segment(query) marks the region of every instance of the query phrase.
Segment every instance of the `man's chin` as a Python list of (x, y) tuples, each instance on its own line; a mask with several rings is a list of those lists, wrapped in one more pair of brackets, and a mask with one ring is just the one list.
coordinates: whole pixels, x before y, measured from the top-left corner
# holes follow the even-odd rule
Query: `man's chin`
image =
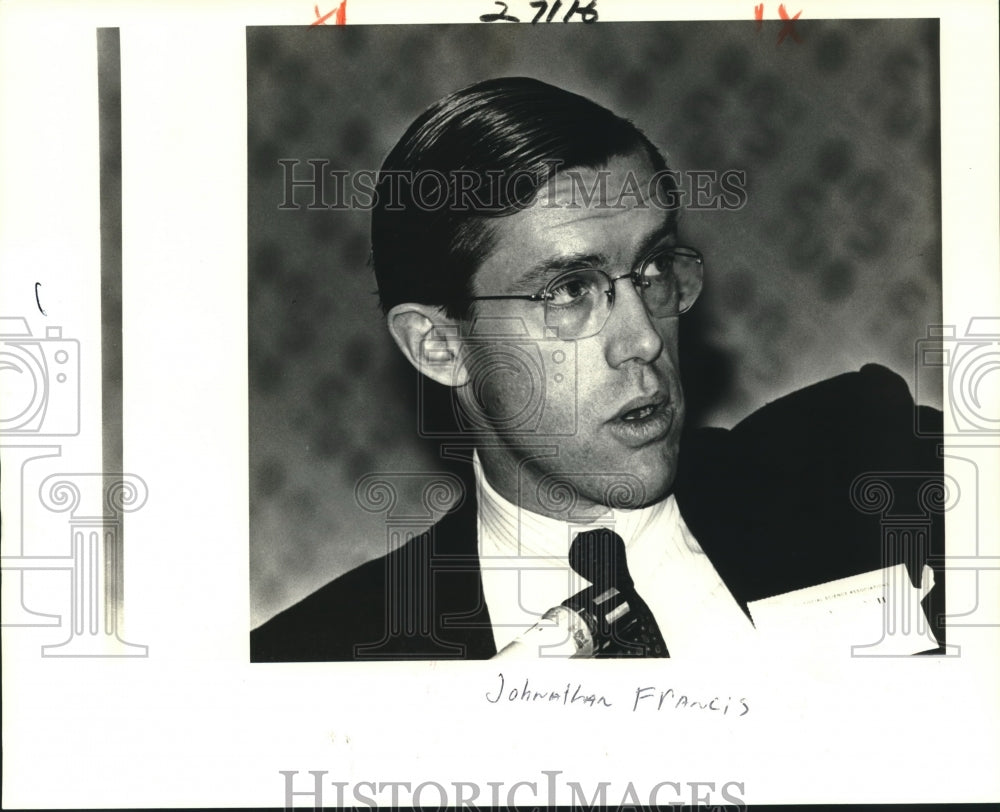
[(623, 483), (621, 488), (609, 488), (607, 506), (617, 509), (636, 509), (643, 508), (656, 503), (665, 498), (669, 493), (673, 483), (673, 474), (658, 479), (640, 478), (642, 487), (635, 487), (634, 481)]
[(673, 484), (676, 467), (676, 454), (667, 461), (661, 458), (651, 461), (642, 461), (635, 465), (617, 467), (617, 472), (589, 476), (577, 483), (580, 496), (605, 508), (622, 509), (638, 509), (657, 503), (669, 494)]
[(673, 478), (672, 474), (650, 477), (631, 472), (608, 472), (598, 473), (549, 472), (533, 486), (532, 498), (522, 499), (522, 506), (551, 517), (571, 521), (584, 521), (605, 513), (608, 508), (619, 509), (635, 509), (660, 501), (668, 492)]
[(640, 508), (656, 503), (664, 498), (671, 492), (677, 467), (677, 446), (672, 443), (664, 443), (642, 449), (639, 453), (633, 454), (627, 465), (623, 483), (632, 483), (631, 490), (624, 488), (612, 495), (617, 501), (609, 502), (609, 506), (624, 509)]
[(677, 466), (678, 444), (673, 436), (637, 449), (623, 449), (618, 445), (593, 447), (588, 454), (580, 448), (575, 455), (563, 457), (558, 465), (543, 457), (528, 464), (522, 473), (532, 472), (520, 481), (518, 503), (527, 509), (552, 517), (567, 520), (586, 519), (604, 512), (608, 509), (637, 509), (659, 502), (669, 494), (672, 487)]

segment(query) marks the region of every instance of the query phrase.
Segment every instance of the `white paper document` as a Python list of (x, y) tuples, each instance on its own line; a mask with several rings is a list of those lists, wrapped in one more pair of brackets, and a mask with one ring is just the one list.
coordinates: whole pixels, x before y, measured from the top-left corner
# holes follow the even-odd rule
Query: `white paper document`
[(903, 564), (897, 565), (750, 602), (748, 607), (764, 646), (779, 648), (786, 654), (814, 657), (824, 652), (832, 656), (896, 656), (914, 654), (934, 649), (938, 646), (921, 602), (934, 586), (933, 569), (924, 566), (920, 587), (913, 587)]

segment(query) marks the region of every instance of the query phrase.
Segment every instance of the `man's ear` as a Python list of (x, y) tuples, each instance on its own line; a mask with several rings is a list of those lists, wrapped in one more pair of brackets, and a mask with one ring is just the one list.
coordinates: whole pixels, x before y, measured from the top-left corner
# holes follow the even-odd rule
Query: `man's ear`
[(467, 380), (467, 374), (461, 360), (461, 341), (458, 321), (446, 316), (439, 307), (417, 303), (405, 303), (392, 307), (387, 315), (388, 330), (400, 349), (413, 366), (421, 373), (441, 384), (452, 387), (463, 386)]

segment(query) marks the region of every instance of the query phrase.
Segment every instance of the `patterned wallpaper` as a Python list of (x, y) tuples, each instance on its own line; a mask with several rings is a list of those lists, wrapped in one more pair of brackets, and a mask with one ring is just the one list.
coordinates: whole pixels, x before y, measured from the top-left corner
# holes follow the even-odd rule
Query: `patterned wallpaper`
[[(417, 381), (385, 331), (368, 266), (368, 212), (308, 208), (309, 190), (296, 190), (297, 208), (283, 209), (285, 169), (278, 161), (295, 159), (298, 178), (311, 171), (305, 161), (327, 160), (327, 170), (376, 170), (409, 122), (431, 102), (471, 82), (497, 75), (530, 75), (591, 97), (642, 127), (678, 170), (745, 170), (748, 204), (737, 211), (685, 211), (680, 235), (707, 256), (706, 291), (684, 323), (685, 383), (697, 423), (729, 426), (761, 404), (808, 383), (876, 360), (914, 382), (914, 342), (941, 319), (941, 289), (937, 22), (916, 20), (797, 21), (795, 39), (777, 43), (781, 22), (702, 23), (263, 28), (248, 30), (250, 521), (251, 605), (254, 626), (347, 569), (386, 552), (386, 528), (382, 516), (359, 509), (354, 485), (369, 472), (425, 472), (445, 469), (434, 443), (417, 438)], [(420, 478), (399, 478), (399, 506), (420, 505)]]

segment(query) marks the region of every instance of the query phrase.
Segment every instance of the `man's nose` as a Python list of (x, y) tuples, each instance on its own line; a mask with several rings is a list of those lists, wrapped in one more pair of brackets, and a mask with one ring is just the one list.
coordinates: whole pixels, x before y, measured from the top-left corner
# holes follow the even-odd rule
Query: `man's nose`
[(644, 363), (652, 363), (663, 350), (663, 338), (657, 329), (638, 291), (630, 277), (626, 276), (616, 280), (612, 310), (602, 331), (605, 338), (605, 351), (608, 362), (612, 367), (617, 367), (631, 359)]

